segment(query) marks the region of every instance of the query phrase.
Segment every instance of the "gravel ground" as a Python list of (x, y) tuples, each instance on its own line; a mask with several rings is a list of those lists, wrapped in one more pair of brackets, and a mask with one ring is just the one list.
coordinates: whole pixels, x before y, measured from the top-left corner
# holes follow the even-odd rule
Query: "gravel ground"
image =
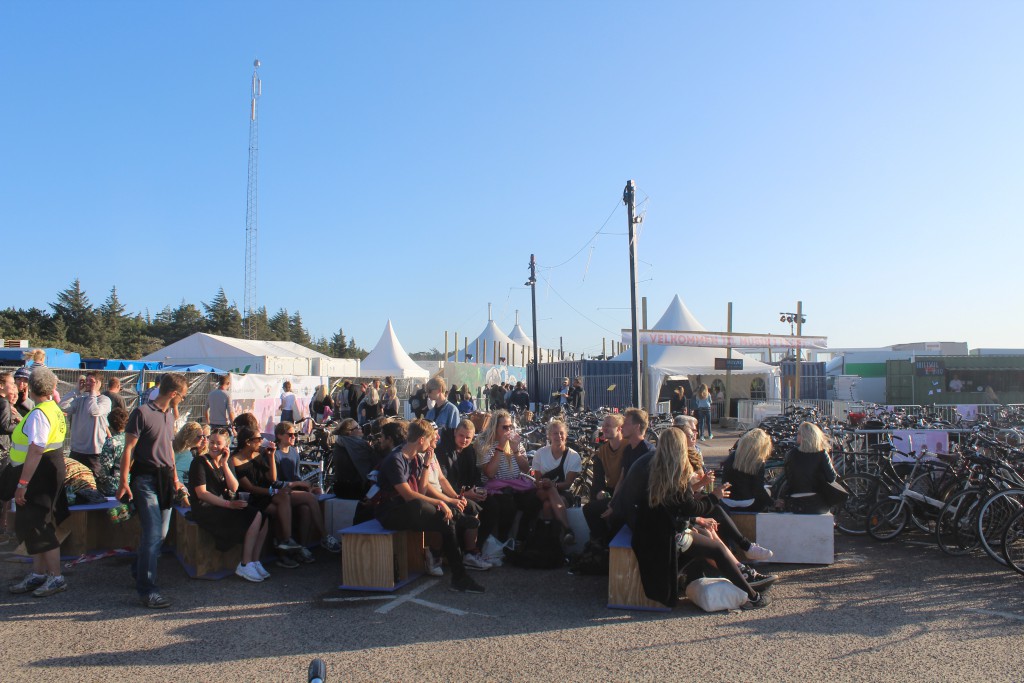
[[(1024, 679), (1020, 647), (1024, 633), (1024, 579), (982, 557), (948, 558), (924, 535), (909, 535), (889, 544), (838, 535), (835, 565), (824, 567), (775, 565), (782, 578), (772, 590), (773, 605), (752, 612), (705, 614), (685, 602), (668, 614), (607, 610), (605, 577), (573, 577), (563, 570), (525, 570), (507, 567), (473, 575), (488, 588), (484, 596), (450, 593), (447, 579), (422, 578), (393, 596), (339, 591), (339, 557), (321, 551), (318, 563), (290, 570), (268, 566), (274, 577), (259, 585), (232, 577), (216, 582), (190, 580), (171, 555), (162, 557), (160, 582), (174, 606), (164, 611), (146, 611), (136, 604), (126, 559), (106, 559), (67, 570), (69, 591), (43, 599), (0, 593), (0, 681), (57, 680), (92, 681), (141, 678), (165, 681), (303, 681), (310, 658), (323, 657), (332, 681), (515, 680), (662, 680), (697, 676), (708, 681), (868, 681), (902, 679), (947, 682), (951, 679), (1005, 681)], [(736, 437), (723, 433), (703, 447), (709, 459), (724, 454)], [(21, 577), (26, 565), (0, 561), (0, 579), (5, 584)]]

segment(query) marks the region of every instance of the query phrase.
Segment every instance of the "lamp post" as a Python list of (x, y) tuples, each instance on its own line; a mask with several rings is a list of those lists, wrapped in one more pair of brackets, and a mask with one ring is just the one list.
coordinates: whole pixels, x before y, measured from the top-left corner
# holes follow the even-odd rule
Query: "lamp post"
[(533, 385), (534, 389), (531, 393), (536, 397), (539, 404), (540, 393), (539, 370), (539, 352), (537, 328), (536, 287), (537, 280), (536, 275), (536, 264), (535, 255), (531, 254), (530, 262), (529, 266), (530, 270), (530, 277), (524, 284), (530, 286), (531, 290), (532, 310), (533, 340)]
[[(797, 313), (787, 312), (780, 312), (780, 322), (789, 323), (792, 337), (794, 330), (794, 324), (796, 329), (795, 334), (798, 338), (802, 335), (802, 324), (806, 322), (806, 317), (803, 313), (802, 308), (802, 301), (797, 301)], [(794, 400), (800, 400), (801, 368), (801, 358), (802, 352), (798, 342), (796, 349), (795, 382), (794, 391)]]

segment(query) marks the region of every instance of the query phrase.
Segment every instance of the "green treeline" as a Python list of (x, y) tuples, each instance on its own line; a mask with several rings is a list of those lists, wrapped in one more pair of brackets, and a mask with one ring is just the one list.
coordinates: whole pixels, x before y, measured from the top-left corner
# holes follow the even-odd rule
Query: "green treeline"
[[(8, 308), (0, 312), (0, 339), (27, 339), (32, 347), (51, 347), (79, 353), (84, 357), (137, 359), (197, 332), (242, 338), (245, 319), (234, 302), (229, 302), (222, 287), (209, 302), (201, 302), (200, 307), (183, 301), (175, 309), (168, 305), (153, 316), (150, 312), (130, 314), (120, 302), (114, 286), (101, 306), (93, 306), (77, 278), (49, 304), (51, 312), (37, 308), (23, 309)], [(356, 345), (355, 339), (347, 339), (342, 328), (330, 338), (312, 338), (304, 327), (299, 310), (292, 313), (283, 308), (269, 318), (265, 306), (254, 313), (257, 340), (291, 341), (336, 358), (364, 358), (368, 353)]]

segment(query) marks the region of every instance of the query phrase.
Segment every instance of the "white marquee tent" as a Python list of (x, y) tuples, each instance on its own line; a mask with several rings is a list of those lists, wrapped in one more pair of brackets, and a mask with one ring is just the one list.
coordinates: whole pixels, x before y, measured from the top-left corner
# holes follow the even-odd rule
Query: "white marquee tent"
[(429, 377), (429, 372), (414, 361), (407, 353), (399, 341), (394, 331), (392, 323), (389, 319), (381, 337), (374, 349), (361, 362), (361, 377), (379, 377), (392, 376), (396, 378), (424, 378)]
[[(728, 351), (724, 348), (667, 346), (661, 345), (648, 345), (647, 355), (648, 359), (647, 378), (652, 405), (657, 400), (663, 383), (668, 380), (689, 378), (693, 382), (707, 377), (724, 376), (727, 371), (715, 369), (715, 358), (725, 358)], [(662, 316), (651, 329), (670, 331), (707, 331), (685, 306), (677, 294)], [(743, 359), (743, 370), (733, 370), (730, 374), (743, 376), (758, 375), (764, 379), (768, 396), (776, 398), (779, 394), (779, 372), (777, 368), (745, 356), (733, 350), (732, 359)], [(747, 390), (738, 390), (741, 384), (734, 379), (730, 388), (730, 396), (735, 397), (749, 397), (749, 376), (743, 383)], [(628, 349), (613, 359), (632, 361), (632, 349)]]
[[(498, 360), (494, 358), (494, 343), (498, 343), (498, 357), (506, 357), (506, 350), (515, 342), (499, 328), (492, 318), (475, 340), (468, 343), (468, 352), (472, 357), (479, 352), (479, 358), (474, 359), (479, 362), (494, 363)], [(458, 348), (451, 359), (459, 361), (465, 361), (466, 348)], [(517, 354), (522, 345), (517, 343), (514, 348)]]
[(527, 334), (520, 324), (517, 310), (516, 315), (516, 322), (514, 327), (508, 336), (516, 345), (526, 347), (528, 352), (532, 349), (533, 345), (532, 339)]
[(359, 376), (359, 361), (352, 359), (336, 359), (289, 341), (265, 341), (240, 339), (203, 333), (195, 333), (143, 358), (144, 361), (160, 361), (166, 365), (202, 363), (238, 373), (249, 373), (275, 375)]

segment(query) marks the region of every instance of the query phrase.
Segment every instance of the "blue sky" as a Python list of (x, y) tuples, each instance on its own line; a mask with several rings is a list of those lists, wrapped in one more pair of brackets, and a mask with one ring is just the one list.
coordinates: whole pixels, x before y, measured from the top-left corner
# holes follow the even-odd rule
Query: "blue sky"
[(640, 294), (648, 297), (652, 325), (676, 292), (709, 330), (725, 329), (726, 302), (733, 301), (736, 331), (785, 334), (777, 315), (804, 301), (807, 334), (827, 335), (831, 346), (873, 346), (915, 341), (967, 341), (971, 347), (1020, 347), (1023, 144), (1024, 3), (908, 2), (637, 2), (130, 3), (6, 2), (0, 11), (0, 223), (3, 233), (49, 259), (36, 280), (9, 271), (0, 306), (43, 307), (76, 276), (97, 305), (114, 285), (131, 312), (211, 299), (219, 287), (243, 305), (249, 82), (254, 57), (261, 60), (258, 301), (270, 310), (299, 310), (313, 335), (330, 335), (341, 326), (365, 348), (373, 347), (389, 317), (409, 352), (442, 345), (445, 329), (472, 338), (486, 325), (488, 302), (500, 327), (510, 330), (517, 308), (529, 320), (528, 259), (534, 252), (541, 267), (538, 302), (540, 345), (593, 354), (629, 324), (629, 282), (623, 185), (634, 178), (645, 217), (639, 243)]

